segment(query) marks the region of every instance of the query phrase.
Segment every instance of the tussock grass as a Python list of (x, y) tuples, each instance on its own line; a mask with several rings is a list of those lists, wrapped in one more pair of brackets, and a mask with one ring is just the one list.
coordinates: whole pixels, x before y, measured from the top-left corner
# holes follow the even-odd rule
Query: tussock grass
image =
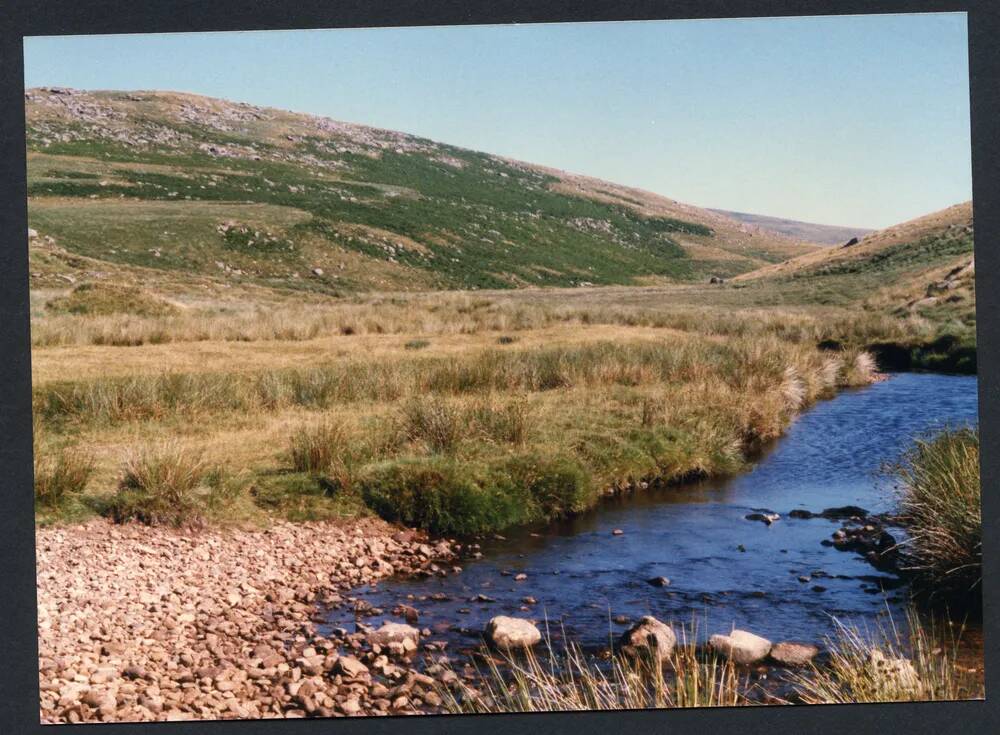
[(327, 471), (344, 462), (346, 436), (342, 427), (329, 420), (318, 425), (301, 427), (290, 437), (290, 455), (292, 467), (299, 472), (318, 473)]
[(455, 450), (466, 429), (461, 412), (454, 403), (436, 398), (412, 398), (403, 406), (400, 419), (403, 431), (410, 441), (424, 444), (431, 452), (449, 453)]
[(90, 454), (84, 450), (72, 447), (46, 448), (36, 446), (34, 464), (34, 491), (36, 504), (51, 509), (59, 509), (71, 496), (79, 496), (84, 493), (94, 471), (94, 460)]
[(902, 548), (904, 567), (917, 576), (919, 583), (939, 597), (975, 597), (981, 588), (982, 574), (982, 539), (981, 496), (978, 431), (970, 428), (945, 431), (935, 436), (917, 441), (897, 470), (901, 480), (900, 507), (902, 518), (910, 537)]
[[(249, 494), (260, 507), (305, 518), (325, 514), (327, 502), (348, 488), (380, 515), (444, 533), (483, 532), (514, 524), (560, 517), (594, 506), (603, 493), (633, 488), (642, 482), (666, 483), (739, 471), (750, 453), (782, 433), (795, 414), (814, 401), (862, 377), (846, 368), (856, 362), (850, 350), (832, 354), (770, 335), (728, 338), (674, 336), (661, 340), (587, 342), (501, 349), (490, 346), (444, 354), (397, 353), (390, 358), (362, 355), (315, 366), (219, 372), (169, 372), (40, 383), (34, 390), (34, 410), (40, 422), (57, 433), (92, 437), (148, 434), (151, 439), (186, 436), (234, 424), (288, 426), (286, 416), (294, 415), (299, 428), (283, 429), (285, 453), (263, 446), (258, 475), (267, 474), (267, 463), (277, 461), (281, 470), (315, 475), (319, 480), (288, 485), (271, 479), (250, 483), (258, 490)], [(333, 410), (352, 417), (339, 434), (302, 413)]]
[(205, 490), (202, 484), (208, 469), (198, 454), (174, 444), (145, 448), (131, 452), (123, 462), (122, 474), (117, 493), (108, 501), (107, 512), (116, 522), (122, 523), (134, 520), (150, 525), (191, 526), (203, 522)]
[(912, 610), (908, 613), (905, 631), (890, 623), (880, 626), (874, 632), (836, 621), (836, 634), (828, 641), (829, 655), (827, 662), (814, 664), (807, 672), (791, 675), (797, 699), (807, 704), (823, 704), (910, 701), (943, 701), (984, 697), (984, 683), (982, 677), (960, 665), (957, 659), (960, 634), (944, 633), (934, 621), (925, 622)]
[(549, 636), (545, 636), (542, 655), (530, 650), (522, 652), (484, 652), (480, 657), (485, 667), (479, 671), (479, 690), (463, 684), (456, 690), (442, 690), (445, 706), (453, 713), (495, 713), (739, 706), (751, 704), (746, 681), (741, 679), (733, 664), (710, 653), (699, 651), (693, 641), (682, 634), (682, 639), (667, 661), (660, 663), (648, 655), (633, 657), (614, 655), (608, 663), (600, 664), (574, 643), (567, 643), (557, 650)]

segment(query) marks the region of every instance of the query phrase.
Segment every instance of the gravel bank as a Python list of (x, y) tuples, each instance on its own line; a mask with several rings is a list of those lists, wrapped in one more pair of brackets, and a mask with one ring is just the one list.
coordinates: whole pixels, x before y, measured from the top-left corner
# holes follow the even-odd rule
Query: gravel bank
[(431, 543), (410, 531), (401, 531), (379, 520), (344, 523), (279, 524), (264, 530), (213, 530), (194, 533), (135, 525), (118, 526), (105, 521), (37, 531), (40, 710), (42, 722), (76, 722), (217, 719), (392, 714), (440, 711), (439, 686), (455, 682), (455, 674), (442, 665), (444, 644), (423, 639), (431, 632), (399, 625), (379, 636), (359, 624), (357, 631), (338, 630), (327, 636), (318, 635), (314, 623), (318, 604), (350, 604), (339, 592), (397, 573), (448, 574), (461, 570), (448, 564), (459, 549), (447, 542)]

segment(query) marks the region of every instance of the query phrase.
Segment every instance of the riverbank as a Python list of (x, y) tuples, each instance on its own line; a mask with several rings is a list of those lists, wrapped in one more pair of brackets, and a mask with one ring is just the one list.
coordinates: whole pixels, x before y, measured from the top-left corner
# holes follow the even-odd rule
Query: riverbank
[[(433, 543), (418, 535), (370, 518), (348, 524), (327, 523), (277, 524), (264, 531), (217, 530), (194, 533), (97, 520), (69, 527), (37, 530), (40, 714), (42, 722), (90, 722), (326, 716), (438, 711), (434, 680), (407, 665), (393, 642), (353, 630), (317, 635), (314, 621), (318, 603), (334, 604), (345, 589), (396, 574), (447, 574), (453, 571), (449, 562), (461, 548), (444, 541)], [(438, 655), (433, 643), (420, 641), (421, 654)]]

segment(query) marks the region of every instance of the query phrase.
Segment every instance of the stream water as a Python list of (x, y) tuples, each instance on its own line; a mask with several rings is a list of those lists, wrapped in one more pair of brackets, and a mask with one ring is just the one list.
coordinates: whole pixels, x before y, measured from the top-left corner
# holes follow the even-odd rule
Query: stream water
[[(648, 613), (668, 622), (696, 623), (701, 635), (741, 627), (775, 640), (794, 639), (820, 643), (833, 629), (831, 619), (871, 621), (887, 614), (902, 618), (902, 596), (878, 583), (896, 581), (877, 571), (859, 555), (821, 545), (841, 524), (821, 518), (798, 519), (787, 516), (795, 508), (817, 512), (833, 506), (857, 505), (876, 513), (890, 510), (894, 502), (893, 480), (882, 468), (899, 459), (914, 438), (938, 428), (977, 423), (976, 377), (907, 373), (820, 403), (802, 415), (751, 471), (729, 479), (642, 492), (606, 501), (593, 511), (560, 523), (518, 529), (481, 542), (482, 558), (462, 560), (462, 573), (419, 579), (392, 578), (349, 593), (385, 612), (363, 620), (376, 627), (384, 620), (401, 620), (390, 611), (401, 602), (420, 610), (419, 627), (433, 629), (432, 640), (447, 640), (451, 651), (476, 647), (487, 620), (500, 614), (528, 617), (548, 626), (555, 640), (564, 634), (587, 647), (601, 647), (627, 627), (621, 615), (633, 620)], [(328, 624), (353, 629), (356, 615), (349, 604), (328, 612)], [(747, 513), (766, 508), (782, 515), (771, 525), (745, 519)], [(659, 575), (670, 579), (669, 587), (654, 587), (646, 581)]]

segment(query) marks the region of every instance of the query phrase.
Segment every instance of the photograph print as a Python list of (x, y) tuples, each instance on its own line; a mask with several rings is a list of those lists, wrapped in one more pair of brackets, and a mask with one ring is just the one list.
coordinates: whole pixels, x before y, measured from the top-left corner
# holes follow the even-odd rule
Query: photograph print
[(961, 13), (25, 37), (24, 60), (40, 722), (75, 723), (437, 715), (984, 699), (982, 565), (967, 16)]

